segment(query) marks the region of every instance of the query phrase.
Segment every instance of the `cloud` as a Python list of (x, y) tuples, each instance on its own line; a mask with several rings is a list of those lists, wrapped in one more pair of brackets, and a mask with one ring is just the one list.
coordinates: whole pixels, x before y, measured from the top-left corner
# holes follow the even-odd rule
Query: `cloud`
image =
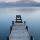
[(20, 0), (0, 0), (0, 2), (15, 2)]
[(40, 0), (21, 0), (18, 2), (23, 2), (27, 3), (32, 2), (36, 2), (40, 3)]
[(28, 3), (31, 2), (36, 2), (33, 0), (19, 0), (21, 1), (17, 1), (20, 2)]
[(40, 2), (40, 0), (33, 0), (36, 2)]
[(40, 2), (40, 0), (0, 0), (0, 2), (26, 2), (24, 3), (31, 2)]

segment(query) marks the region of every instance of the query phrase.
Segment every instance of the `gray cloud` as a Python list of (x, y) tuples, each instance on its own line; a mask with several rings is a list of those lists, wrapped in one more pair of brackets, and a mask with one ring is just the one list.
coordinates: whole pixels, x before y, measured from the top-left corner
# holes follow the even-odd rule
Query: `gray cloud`
[(31, 2), (40, 2), (40, 0), (0, 0), (0, 2), (16, 2), (14, 1), (19, 2), (26, 2), (24, 3)]
[(26, 3), (31, 2), (35, 2), (40, 3), (40, 0), (21, 0), (18, 2), (25, 2)]
[(16, 2), (24, 2), (24, 3), (35, 2), (34, 0), (21, 0)]

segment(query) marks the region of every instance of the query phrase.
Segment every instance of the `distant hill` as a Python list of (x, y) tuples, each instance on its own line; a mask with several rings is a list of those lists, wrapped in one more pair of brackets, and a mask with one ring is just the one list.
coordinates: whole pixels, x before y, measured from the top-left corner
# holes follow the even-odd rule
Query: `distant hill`
[(20, 2), (22, 3), (19, 2), (15, 3), (11, 2), (10, 4), (10, 2), (8, 3), (2, 2), (4, 3), (0, 3), (0, 7), (40, 7), (40, 3), (33, 2), (31, 3), (24, 3)]

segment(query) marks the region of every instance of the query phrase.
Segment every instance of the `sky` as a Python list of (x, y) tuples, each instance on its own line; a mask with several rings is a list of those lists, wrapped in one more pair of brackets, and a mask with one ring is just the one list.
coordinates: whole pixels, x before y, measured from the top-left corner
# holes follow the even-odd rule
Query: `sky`
[(40, 0), (0, 0), (0, 2), (15, 2), (22, 1), (26, 2), (28, 1), (31, 2), (29, 1), (34, 1), (39, 3), (40, 1)]

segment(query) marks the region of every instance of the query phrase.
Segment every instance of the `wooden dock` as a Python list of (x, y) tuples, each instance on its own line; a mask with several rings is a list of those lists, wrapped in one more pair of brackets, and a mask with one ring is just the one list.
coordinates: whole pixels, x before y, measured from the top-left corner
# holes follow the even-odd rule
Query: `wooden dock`
[[(32, 36), (31, 39), (30, 38), (30, 36), (28, 32), (28, 27), (25, 27), (25, 22), (22, 22), (22, 20), (20, 16), (16, 16), (16, 21), (15, 22), (13, 21), (10, 34), (9, 36), (9, 40), (32, 40), (33, 40)], [(19, 20), (20, 18), (20, 22)], [(17, 18), (18, 18), (18, 19), (17, 20)]]

